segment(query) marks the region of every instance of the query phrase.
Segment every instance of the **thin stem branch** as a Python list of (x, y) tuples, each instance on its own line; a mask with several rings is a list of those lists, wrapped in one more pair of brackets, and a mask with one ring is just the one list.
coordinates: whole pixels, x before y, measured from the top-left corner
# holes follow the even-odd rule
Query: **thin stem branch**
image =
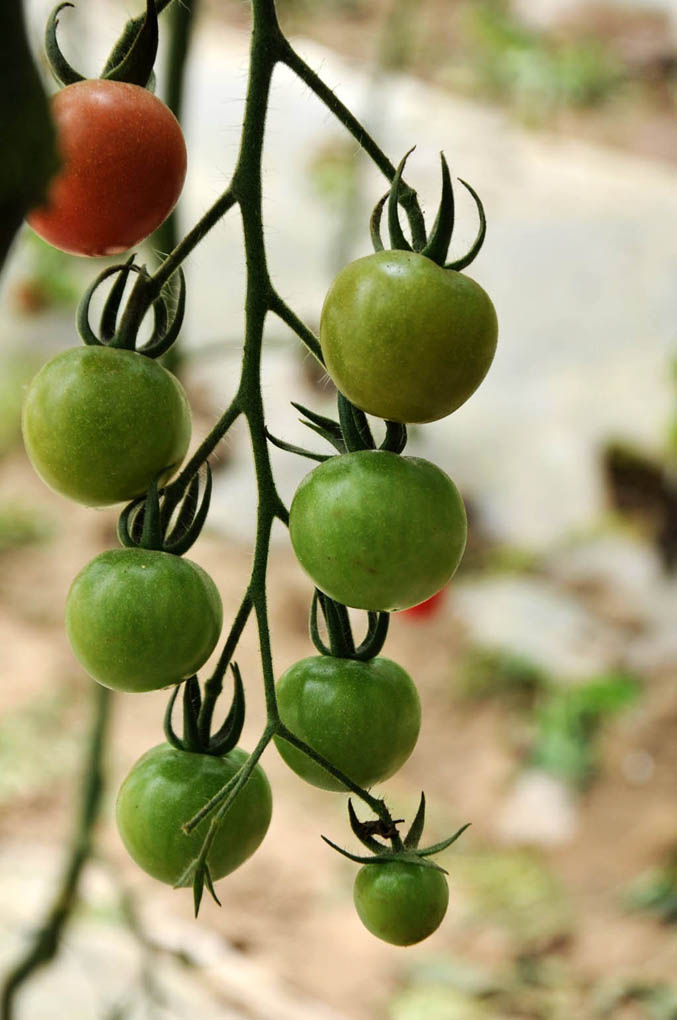
[(204, 696), (198, 719), (198, 732), (202, 746), (207, 746), (209, 738), (215, 705), (223, 687), (223, 680), (249, 616), (252, 608), (252, 602), (248, 589), (236, 615), (216, 666), (212, 675), (204, 684)]
[(208, 458), (241, 414), (241, 408), (237, 394), (215, 426), (202, 442), (176, 478), (166, 489), (167, 494), (181, 494), (194, 475), (198, 472), (200, 467)]
[(154, 295), (158, 295), (161, 289), (185, 259), (219, 221), (238, 201), (230, 185), (169, 255), (163, 261), (151, 278)]
[[(312, 68), (307, 64), (293, 48), (287, 39), (283, 37), (281, 44), (280, 60), (301, 79), (350, 133), (388, 180), (392, 182), (396, 173), (396, 168), (363, 125), (341, 101)], [(399, 199), (408, 216), (414, 238), (425, 238), (425, 225), (415, 191), (403, 181), (400, 188)]]
[(270, 310), (278, 316), (285, 324), (291, 328), (320, 363), (324, 366), (324, 360), (318, 339), (309, 327), (300, 319), (275, 290), (272, 290), (270, 296)]
[(267, 726), (256, 746), (237, 772), (225, 786), (204, 805), (196, 815), (185, 823), (182, 828), (186, 835), (190, 834), (207, 816), (218, 808), (212, 819), (198, 858), (199, 863), (205, 863), (210, 848), (222, 820), (238, 794), (245, 785), (261, 756), (273, 737), (275, 727)]
[(321, 766), (348, 790), (353, 793), (366, 803), (376, 815), (385, 822), (392, 822), (391, 816), (384, 802), (374, 797), (366, 790), (355, 783), (342, 772), (329, 762), (309, 745), (290, 731), (284, 724), (279, 723), (275, 730), (275, 734), (286, 741), (305, 754), (315, 762)]

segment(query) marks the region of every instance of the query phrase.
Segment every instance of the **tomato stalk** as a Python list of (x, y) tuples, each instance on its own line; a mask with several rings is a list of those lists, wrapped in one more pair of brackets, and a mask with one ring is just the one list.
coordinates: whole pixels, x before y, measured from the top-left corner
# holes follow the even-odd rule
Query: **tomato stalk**
[[(258, 494), (257, 526), (253, 566), (247, 594), (236, 617), (214, 676), (207, 682), (200, 724), (203, 740), (208, 731), (216, 699), (220, 694), (223, 676), (251, 610), (256, 615), (268, 720), (268, 724), (259, 742), (241, 771), (184, 826), (189, 833), (210, 813), (214, 812), (199, 858), (194, 861), (181, 884), (193, 884), (198, 908), (208, 853), (223, 818), (273, 736), (283, 737), (308, 755), (369, 806), (385, 824), (393, 824), (385, 802), (370, 795), (290, 731), (280, 721), (275, 694), (275, 681), (267, 613), (266, 578), (272, 525), (277, 517), (285, 524), (288, 515), (276, 488), (269, 455), (260, 378), (262, 342), (267, 313), (273, 311), (292, 327), (315, 355), (320, 350), (316, 339), (275, 291), (268, 272), (262, 215), (261, 164), (270, 87), (275, 64), (283, 60), (305, 80), (309, 73), (311, 87), (317, 86), (316, 77), (294, 53), (280, 31), (273, 0), (254, 0), (249, 79), (239, 155), (230, 185), (221, 200), (167, 258), (153, 278), (159, 287), (219, 217), (237, 201), (242, 217), (247, 275), (245, 303), (245, 338), (239, 390), (224, 415), (174, 483), (178, 489), (210, 453), (240, 414), (246, 418), (253, 454)], [(334, 96), (329, 107), (360, 141), (390, 178), (397, 172), (350, 113)], [(413, 192), (405, 191), (404, 196), (415, 226), (418, 208)], [(332, 628), (349, 635), (350, 625)], [(354, 655), (355, 647), (351, 636), (349, 649)]]

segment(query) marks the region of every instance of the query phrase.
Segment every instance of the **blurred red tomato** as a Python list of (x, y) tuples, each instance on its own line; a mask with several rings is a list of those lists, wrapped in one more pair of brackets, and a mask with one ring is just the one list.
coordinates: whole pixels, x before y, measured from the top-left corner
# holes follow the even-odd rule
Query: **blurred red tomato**
[(430, 619), (439, 613), (445, 598), (447, 589), (443, 588), (431, 597), (417, 605), (401, 611), (401, 615), (413, 620), (420, 621)]

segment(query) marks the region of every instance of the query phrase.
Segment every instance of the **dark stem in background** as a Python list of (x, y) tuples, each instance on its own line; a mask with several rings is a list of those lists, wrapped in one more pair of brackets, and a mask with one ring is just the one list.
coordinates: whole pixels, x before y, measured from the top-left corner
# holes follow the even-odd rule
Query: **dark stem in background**
[(78, 818), (75, 833), (62, 876), (49, 910), (24, 955), (9, 972), (0, 993), (0, 1020), (11, 1020), (15, 1017), (14, 1002), (17, 991), (35, 970), (49, 963), (57, 954), (64, 931), (76, 904), (79, 881), (83, 870), (91, 854), (93, 829), (99, 813), (104, 785), (103, 764), (112, 695), (108, 689), (96, 684), (93, 689), (94, 715), (84, 765)]
[[(181, 123), (182, 117), (185, 77), (185, 73), (199, 0), (185, 0), (171, 5), (166, 17), (169, 39), (166, 66), (165, 102)], [(168, 218), (155, 232), (148, 242), (152, 248), (159, 253), (160, 260), (175, 248), (178, 242), (177, 210), (174, 210)], [(180, 375), (183, 361), (180, 337), (172, 346), (163, 359), (163, 364), (176, 375)]]
[(55, 136), (47, 99), (29, 49), (21, 0), (3, 0), (0, 10), (0, 35), (3, 49), (0, 64), (0, 121), (4, 143), (0, 171), (0, 265), (1, 269), (15, 235), (28, 211), (45, 198), (49, 182), (59, 165), (55, 147)]

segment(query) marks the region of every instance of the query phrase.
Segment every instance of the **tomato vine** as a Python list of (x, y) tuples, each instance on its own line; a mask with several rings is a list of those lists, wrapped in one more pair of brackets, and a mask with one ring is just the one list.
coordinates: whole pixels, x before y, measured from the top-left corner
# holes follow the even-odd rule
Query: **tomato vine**
[[(310, 613), (311, 636), (321, 657), (297, 665), (313, 672), (324, 657), (332, 669), (321, 672), (332, 691), (351, 677), (373, 684), (372, 699), (393, 697), (406, 706), (407, 724), (377, 767), (365, 762), (359, 771), (370, 783), (391, 774), (409, 754), (418, 733), (420, 707), (412, 679), (390, 660), (376, 658), (386, 638), (389, 610), (415, 605), (445, 585), (463, 553), (466, 523), (462, 501), (450, 479), (433, 464), (401, 456), (406, 443), (406, 423), (441, 418), (470, 394), (489, 367), (497, 337), (493, 305), (478, 285), (460, 274), (482, 245), (486, 225), (481, 201), (468, 184), (481, 216), (478, 237), (465, 258), (444, 265), (455, 219), (451, 181), (444, 156), (442, 201), (429, 239), (415, 191), (402, 178), (406, 158), (396, 168), (360, 122), (294, 49), (279, 24), (274, 0), (253, 0), (248, 83), (238, 156), (227, 187), (205, 214), (151, 271), (131, 258), (100, 273), (82, 298), (77, 323), (87, 349), (64, 353), (69, 362), (141, 364), (165, 372), (149, 360), (169, 351), (181, 327), (185, 297), (182, 264), (214, 225), (237, 208), (241, 219), (246, 267), (245, 323), (240, 376), (229, 406), (174, 479), (158, 489), (183, 456), (168, 452), (143, 481), (130, 480), (124, 494), (101, 494), (66, 486), (61, 490), (87, 504), (133, 498), (120, 517), (119, 536), (123, 549), (101, 555), (81, 572), (69, 594), (69, 631), (75, 652), (94, 678), (120, 689), (140, 691), (162, 686), (162, 656), (155, 655), (153, 678), (130, 677), (130, 659), (110, 664), (89, 615), (102, 571), (123, 569), (131, 577), (135, 565), (179, 576), (172, 567), (196, 539), (208, 511), (211, 486), (208, 460), (235, 421), (245, 419), (257, 478), (257, 517), (251, 574), (212, 675), (200, 686), (195, 674), (183, 680), (183, 737), (173, 729), (172, 714), (179, 689), (176, 677), (164, 723), (168, 744), (145, 755), (150, 768), (184, 770), (182, 754), (199, 755), (209, 781), (202, 789), (204, 804), (190, 798), (192, 817), (180, 819), (193, 857), (177, 877), (141, 839), (138, 859), (152, 860), (151, 873), (169, 875), (177, 886), (192, 886), (196, 914), (206, 885), (216, 900), (209, 862), (224, 843), (224, 819), (238, 797), (267, 782), (258, 762), (273, 739), (296, 770), (329, 789), (351, 792), (372, 811), (376, 819), (360, 821), (349, 803), (351, 829), (371, 854), (365, 859), (333, 847), (364, 866), (384, 867), (406, 900), (403, 883), (433, 868), (421, 881), (435, 889), (435, 922), (397, 932), (392, 941), (414, 941), (435, 929), (446, 907), (442, 870), (428, 858), (458, 839), (463, 829), (433, 847), (419, 849), (425, 814), (425, 798), (404, 840), (386, 802), (358, 784), (283, 721), (278, 704), (267, 607), (267, 576), (272, 528), (277, 520), (289, 527), (297, 557), (317, 585)], [(350, 265), (359, 278), (370, 258), (396, 276), (417, 268), (425, 292), (430, 278), (445, 294), (441, 324), (481, 292), (483, 321), (475, 339), (464, 323), (476, 314), (471, 306), (459, 310), (460, 326), (448, 338), (465, 380), (452, 373), (438, 408), (390, 413), (378, 450), (364, 410), (371, 413), (369, 387), (363, 411), (339, 392), (337, 422), (299, 406), (308, 426), (334, 446), (337, 456), (310, 452), (273, 437), (266, 428), (261, 382), (264, 330), (271, 314), (288, 326), (322, 365), (326, 336), (318, 339), (279, 293), (269, 273), (262, 210), (262, 159), (273, 74), (279, 65), (289, 68), (350, 133), (391, 184), (372, 216), (371, 233), (377, 254)], [(105, 65), (100, 86), (105, 94), (127, 80), (132, 90), (152, 85), (157, 42), (157, 16), (171, 0), (146, 0), (146, 14), (129, 22)], [(252, 616), (257, 628), (267, 720), (257, 744), (249, 756), (236, 747), (244, 716), (244, 685), (234, 658), (244, 628)], [(352, 517), (335, 536), (347, 559), (353, 558), (352, 578), (347, 585), (332, 556), (330, 579), (324, 582), (329, 516), (322, 517), (323, 485), (356, 471), (366, 500), (344, 501)], [(269, 443), (321, 462), (300, 488), (290, 510), (282, 502), (272, 470)], [(5, 985), (2, 1020), (10, 1020), (13, 994), (32, 969), (55, 951), (65, 915), (56, 911), (46, 921), (44, 938), (15, 969)], [(57, 39), (58, 14), (71, 3), (60, 3), (47, 24), (47, 52), (54, 71), (68, 89), (90, 89), (61, 53)], [(89, 841), (100, 783), (83, 791), (82, 837), (67, 876), (73, 890)], [(186, 55), (188, 25), (183, 18), (174, 40), (173, 106), (179, 106), (181, 69)], [(231, 710), (218, 733), (212, 734), (213, 715), (230, 666), (235, 681)], [(356, 643), (345, 606), (337, 597), (368, 611), (367, 637)], [(97, 333), (89, 320), (91, 296), (104, 281), (110, 285)], [(117, 814), (127, 846), (136, 846), (133, 815), (136, 794)], [(31, 405), (37, 401), (35, 380), (29, 389), (24, 422), (28, 448), (39, 467), (42, 440), (31, 451)], [(422, 364), (434, 380), (439, 350), (414, 359), (404, 374), (408, 379)], [(406, 562), (383, 589), (377, 574), (400, 550)], [(107, 699), (101, 699), (93, 755), (98, 773)], [(354, 733), (370, 733), (357, 696), (352, 705)], [(150, 311), (155, 318), (152, 338), (137, 348), (140, 325)], [(379, 223), (386, 207), (392, 247), (400, 251), (384, 252)], [(125, 595), (104, 607), (124, 628)], [(405, 509), (390, 506), (388, 494), (395, 489), (409, 490)], [(122, 787), (137, 790), (145, 764), (140, 760)], [(271, 812), (263, 804), (255, 840), (263, 837)], [(360, 594), (354, 564), (367, 555), (381, 558), (364, 564)], [(200, 632), (199, 663), (209, 654), (211, 637)], [(182, 573), (197, 584), (195, 564), (181, 560)], [(364, 907), (367, 880), (362, 876), (355, 900)], [(229, 778), (215, 790), (216, 760)], [(407, 213), (411, 242), (403, 234), (398, 209)], [(424, 399), (430, 381), (419, 379), (417, 400)], [(220, 606), (210, 591), (205, 595), (219, 620)], [(326, 624), (327, 644), (319, 634), (319, 610)], [(110, 415), (100, 410), (96, 424), (104, 429)], [(160, 237), (171, 242), (175, 232), (165, 224)], [(399, 719), (383, 725), (382, 744)], [(107, 573), (100, 598), (111, 598)], [(311, 517), (320, 524), (313, 547)], [(147, 612), (153, 635), (159, 618)], [(358, 369), (364, 356), (359, 350), (353, 357)], [(133, 406), (125, 418), (134, 428)], [(380, 933), (380, 921), (366, 924)], [(66, 473), (74, 455), (67, 450)], [(332, 326), (332, 358), (337, 343)], [(178, 598), (178, 617), (186, 611)], [(409, 295), (420, 290), (414, 279)], [(425, 551), (418, 533), (429, 541)]]

